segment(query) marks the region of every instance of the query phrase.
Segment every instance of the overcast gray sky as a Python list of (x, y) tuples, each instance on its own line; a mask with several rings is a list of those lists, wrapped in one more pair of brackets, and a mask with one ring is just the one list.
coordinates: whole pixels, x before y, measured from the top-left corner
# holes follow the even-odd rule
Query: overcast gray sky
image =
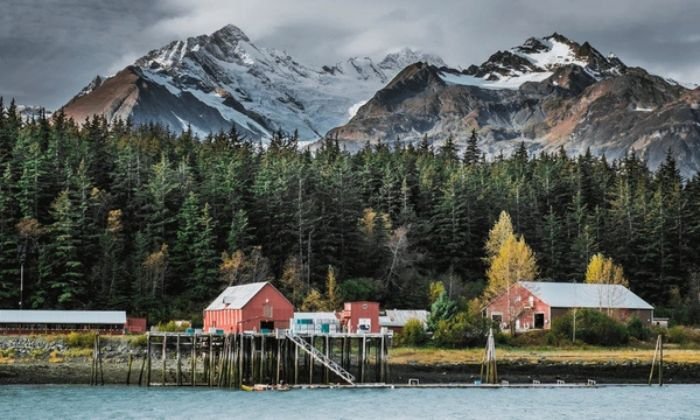
[(700, 0), (431, 0), (191, 0), (0, 0), (0, 96), (17, 98), (17, 102), (55, 108), (63, 104), (96, 75), (107, 75), (115, 72), (147, 52), (172, 40), (212, 32), (230, 22), (244, 30), (256, 45), (284, 49), (300, 61), (310, 65), (328, 64), (355, 55), (379, 57), (386, 52), (407, 46), (438, 54), (451, 65), (463, 66), (484, 61), (491, 53), (517, 45), (530, 36), (543, 36), (557, 31), (579, 42), (589, 41), (603, 53), (614, 52), (627, 64), (642, 66), (655, 73), (687, 82), (700, 83)]

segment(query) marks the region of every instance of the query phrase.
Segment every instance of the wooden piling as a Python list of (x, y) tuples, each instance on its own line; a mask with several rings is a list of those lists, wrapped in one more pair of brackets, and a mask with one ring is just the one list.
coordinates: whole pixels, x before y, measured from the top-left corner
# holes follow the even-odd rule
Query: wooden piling
[(265, 383), (265, 368), (266, 356), (265, 335), (261, 335), (261, 346), (260, 355), (259, 378), (259, 383)]
[(151, 344), (152, 337), (151, 339), (150, 333), (147, 333), (147, 366), (146, 387), (150, 386), (151, 382), (151, 348), (152, 342)]
[(386, 343), (385, 341), (385, 337), (382, 333), (382, 335), (380, 339), (380, 351), (378, 352), (379, 362), (379, 370), (380, 372), (379, 377), (379, 381), (382, 382), (386, 382), (385, 371), (384, 358), (385, 360), (385, 347)]
[(97, 343), (98, 359), (99, 367), (100, 381), (100, 385), (104, 386), (104, 376), (102, 360), (101, 349), (101, 340), (99, 334), (97, 336)]
[(256, 349), (255, 336), (250, 336), (251, 340), (250, 353), (250, 363), (251, 367), (250, 374), (250, 379), (254, 384), (255, 382), (255, 361)]
[(365, 382), (365, 375), (366, 353), (366, 337), (367, 336), (363, 335), (361, 340), (362, 342), (361, 354), (360, 369), (360, 382), (363, 383)]
[(180, 336), (179, 333), (176, 337), (176, 383), (178, 386), (182, 385), (182, 370), (181, 361), (180, 340)]
[(245, 345), (245, 336), (239, 335), (238, 358), (238, 367), (237, 371), (238, 377), (238, 386), (240, 387), (243, 383), (244, 367)]
[(298, 355), (299, 351), (298, 346), (295, 345), (294, 348), (294, 363), (293, 361), (294, 367), (294, 383), (296, 386), (299, 382), (299, 364)]
[[(325, 357), (329, 357), (330, 355), (330, 338), (328, 334), (327, 333), (324, 337), (324, 345), (323, 343)], [(324, 383), (327, 384), (329, 383), (329, 370), (327, 366), (324, 366), (323, 379)]]
[[(309, 384), (313, 384), (313, 378), (314, 360), (312, 355), (308, 353), (309, 369)], [(311, 342), (311, 347), (315, 348), (315, 337), (313, 334), (310, 338)]]
[(209, 353), (207, 359), (207, 377), (208, 385), (210, 388), (213, 384), (213, 370), (215, 369), (213, 361), (213, 337), (210, 333), (208, 336), (209, 342)]
[(281, 346), (281, 341), (278, 339), (276, 339), (277, 354), (276, 355), (276, 364), (275, 385), (279, 385), (280, 383), (280, 372), (282, 355)]
[(142, 382), (144, 371), (146, 364), (147, 357), (143, 357), (139, 374), (138, 385), (141, 386), (142, 386)]
[(133, 355), (131, 351), (130, 351), (128, 355), (128, 367), (126, 381), (126, 385), (129, 386), (130, 384), (131, 370), (132, 372)]
[(90, 386), (95, 385), (96, 371), (96, 352), (97, 342), (97, 338), (95, 335), (93, 343), (93, 347), (91, 363), (90, 384)]
[(196, 385), (196, 351), (197, 337), (194, 333), (191, 338), (190, 361), (191, 366), (190, 373), (191, 377), (190, 379), (192, 388)]
[(162, 376), (162, 381), (161, 385), (165, 385), (166, 383), (166, 370), (167, 364), (166, 366), (167, 358), (167, 335), (163, 335), (162, 340), (162, 373), (161, 378)]
[(660, 355), (659, 358), (659, 386), (663, 386), (663, 371), (664, 367), (663, 356), (664, 358), (663, 352), (664, 348), (662, 347), (664, 346), (663, 341), (663, 335), (661, 334), (660, 333), (659, 338), (660, 347), (659, 350)]

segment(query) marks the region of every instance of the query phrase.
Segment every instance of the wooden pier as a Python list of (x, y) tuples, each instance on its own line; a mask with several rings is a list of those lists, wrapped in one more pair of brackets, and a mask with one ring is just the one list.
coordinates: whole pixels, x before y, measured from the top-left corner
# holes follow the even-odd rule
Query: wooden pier
[(300, 335), (281, 330), (271, 334), (251, 333), (220, 335), (214, 334), (147, 333), (146, 353), (142, 363), (138, 384), (144, 386), (202, 386), (228, 388), (239, 388), (243, 385), (264, 384), (274, 385), (285, 384), (292, 386), (309, 385), (350, 385), (388, 382), (390, 377), (388, 350), (391, 344), (391, 336), (383, 334), (338, 334)]

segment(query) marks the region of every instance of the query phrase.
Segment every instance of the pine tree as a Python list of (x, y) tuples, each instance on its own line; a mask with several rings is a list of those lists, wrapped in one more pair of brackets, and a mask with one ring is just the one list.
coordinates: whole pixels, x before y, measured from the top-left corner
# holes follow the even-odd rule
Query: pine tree
[(17, 255), (18, 239), (16, 235), (15, 224), (17, 220), (15, 217), (16, 212), (11, 187), (13, 185), (11, 168), (8, 162), (0, 180), (0, 305), (6, 308), (14, 308), (19, 299), (16, 281), (13, 281), (20, 276)]
[(215, 242), (215, 237), (214, 232), (216, 225), (210, 214), (208, 202), (202, 209), (199, 217), (197, 221), (198, 232), (196, 236), (192, 252), (193, 252), (194, 262), (191, 286), (195, 300), (201, 302), (216, 295), (217, 290), (216, 286), (217, 272)]
[(48, 227), (50, 240), (44, 247), (41, 254), (41, 277), (46, 282), (44, 291), (47, 297), (47, 301), (41, 303), (50, 307), (74, 308), (80, 306), (85, 288), (85, 270), (79, 254), (81, 242), (78, 223), (80, 217), (79, 212), (71, 201), (69, 191), (64, 190), (53, 203), (51, 213), (54, 223)]
[(478, 146), (478, 139), (476, 129), (472, 129), (471, 135), (467, 142), (467, 147), (464, 156), (464, 163), (468, 165), (473, 165), (478, 163), (480, 159), (482, 153)]

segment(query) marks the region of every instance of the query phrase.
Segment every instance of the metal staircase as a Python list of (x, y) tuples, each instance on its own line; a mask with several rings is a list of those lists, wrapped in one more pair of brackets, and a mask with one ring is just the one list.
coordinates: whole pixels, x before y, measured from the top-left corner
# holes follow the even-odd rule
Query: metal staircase
[(314, 359), (333, 372), (349, 384), (354, 385), (355, 378), (353, 375), (327, 356), (319, 351), (309, 343), (303, 339), (301, 337), (287, 331), (285, 336), (301, 349), (310, 355)]

